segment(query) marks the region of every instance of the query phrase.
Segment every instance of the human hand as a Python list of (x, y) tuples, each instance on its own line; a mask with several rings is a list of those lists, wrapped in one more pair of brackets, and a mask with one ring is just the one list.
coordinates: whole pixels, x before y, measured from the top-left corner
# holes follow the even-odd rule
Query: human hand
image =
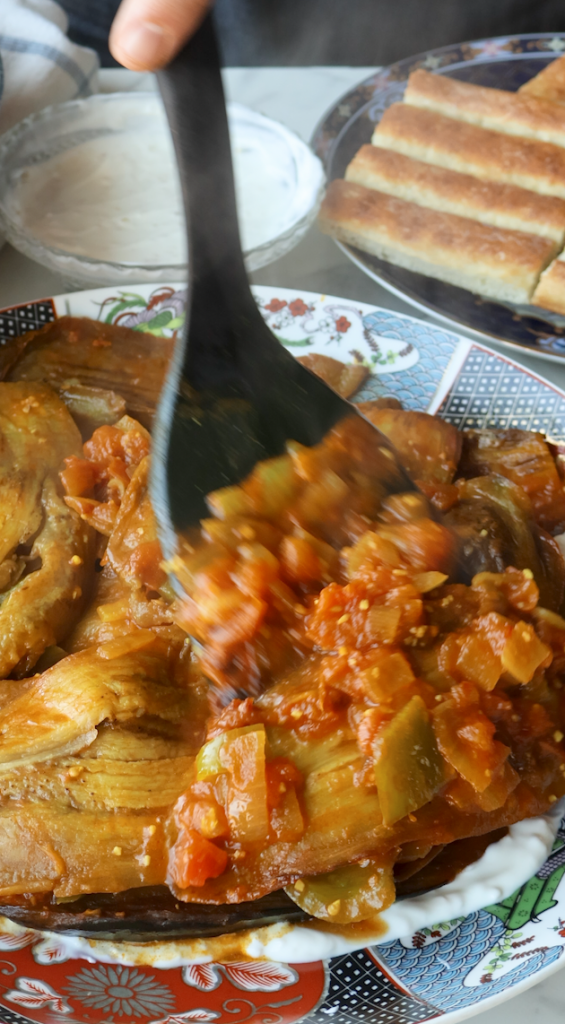
[(137, 71), (153, 71), (167, 64), (197, 28), (206, 13), (211, 0), (122, 0), (111, 29), (109, 40), (110, 50), (115, 59), (129, 69)]

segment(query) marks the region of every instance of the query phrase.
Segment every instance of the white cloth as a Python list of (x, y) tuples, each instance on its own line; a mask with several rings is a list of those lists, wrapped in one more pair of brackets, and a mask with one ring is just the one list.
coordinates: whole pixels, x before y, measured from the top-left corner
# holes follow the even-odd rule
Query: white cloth
[(67, 15), (55, 0), (0, 0), (0, 133), (5, 131), (24, 117), (51, 104), (89, 95), (98, 91), (97, 75), (99, 64), (98, 56), (93, 50), (73, 44), (66, 36), (68, 25)]

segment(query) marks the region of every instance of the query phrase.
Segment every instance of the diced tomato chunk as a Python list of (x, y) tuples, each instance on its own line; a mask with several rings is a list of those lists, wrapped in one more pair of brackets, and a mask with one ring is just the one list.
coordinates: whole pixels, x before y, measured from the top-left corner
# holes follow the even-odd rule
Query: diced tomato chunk
[(258, 723), (262, 721), (260, 712), (255, 706), (252, 698), (247, 698), (244, 700), (234, 699), (218, 716), (216, 719), (212, 719), (208, 727), (207, 740), (211, 739), (218, 735), (232, 729), (239, 728)]
[(228, 835), (229, 829), (224, 809), (213, 800), (193, 799), (189, 791), (185, 796), (180, 799), (176, 806), (176, 819), (183, 829), (192, 829), (198, 831), (205, 838), (210, 840)]
[(159, 541), (156, 539), (139, 544), (132, 552), (127, 563), (127, 573), (134, 576), (151, 589), (157, 590), (165, 584), (167, 577), (162, 567), (163, 556)]
[(277, 757), (268, 762), (266, 766), (267, 798), (267, 802), (269, 809), (279, 806), (290, 786), (302, 785), (303, 779), (302, 774), (298, 769), (289, 759), (282, 757)]
[(446, 527), (429, 519), (422, 519), (387, 527), (381, 531), (383, 536), (392, 541), (411, 566), (419, 572), (433, 570), (449, 573), (454, 555), (455, 545), (455, 539), (453, 533)]
[(169, 865), (169, 880), (181, 889), (203, 886), (208, 879), (217, 877), (225, 871), (228, 863), (228, 853), (201, 835), (194, 828), (183, 831), (172, 850)]
[(100, 463), (105, 466), (109, 463), (110, 459), (114, 457), (120, 458), (123, 457), (123, 449), (122, 444), (124, 432), (113, 426), (105, 425), (96, 429), (90, 439), (84, 444), (83, 449), (86, 457), (96, 463)]
[(59, 474), (65, 493), (69, 496), (89, 496), (92, 492), (100, 477), (98, 467), (92, 462), (87, 459), (82, 459), (76, 456), (65, 457), (65, 469)]

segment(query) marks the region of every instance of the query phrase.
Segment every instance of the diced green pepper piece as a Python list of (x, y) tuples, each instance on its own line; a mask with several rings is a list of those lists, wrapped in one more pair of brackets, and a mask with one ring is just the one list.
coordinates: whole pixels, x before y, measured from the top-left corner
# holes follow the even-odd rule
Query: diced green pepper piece
[(326, 874), (301, 878), (295, 883), (286, 887), (285, 891), (294, 902), (308, 913), (319, 919), (337, 924), (349, 924), (370, 919), (392, 904), (395, 898), (395, 888), (392, 870), (392, 855), (382, 860), (363, 860), (363, 866), (357, 863), (342, 866)]
[(224, 743), (226, 734), (221, 734), (209, 741), (201, 748), (196, 758), (197, 781), (202, 781), (220, 774), (225, 770), (220, 761), (220, 751)]
[(438, 749), (427, 709), (421, 697), (415, 695), (377, 737), (374, 750), (375, 764), (375, 777), (384, 825), (391, 825), (429, 802), (445, 780), (444, 763)]

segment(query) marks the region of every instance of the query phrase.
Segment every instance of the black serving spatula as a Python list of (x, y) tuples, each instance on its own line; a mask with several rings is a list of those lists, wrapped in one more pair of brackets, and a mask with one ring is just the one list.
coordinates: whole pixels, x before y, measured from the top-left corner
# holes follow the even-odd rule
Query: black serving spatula
[[(170, 558), (175, 554), (177, 535), (208, 515), (204, 496), (216, 489), (243, 481), (259, 460), (282, 454), (290, 439), (311, 447), (345, 416), (355, 415), (353, 407), (288, 353), (265, 324), (249, 287), (240, 242), (228, 127), (217, 44), (210, 13), (194, 36), (170, 65), (157, 75), (175, 145), (186, 214), (189, 258), (189, 280), (186, 324), (178, 340), (158, 410), (154, 444), (152, 495), (165, 557)], [(383, 435), (381, 444), (390, 446)]]

